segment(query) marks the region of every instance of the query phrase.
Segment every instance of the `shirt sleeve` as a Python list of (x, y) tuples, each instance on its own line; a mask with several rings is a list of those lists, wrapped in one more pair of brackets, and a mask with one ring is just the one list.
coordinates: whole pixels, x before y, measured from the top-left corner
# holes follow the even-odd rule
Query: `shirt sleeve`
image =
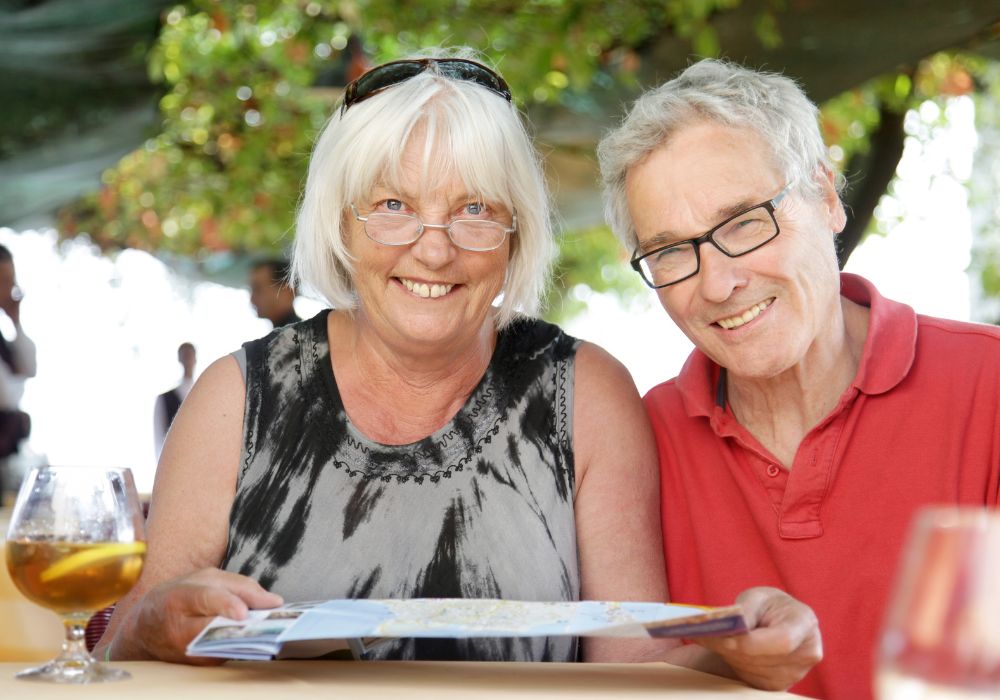
[(17, 333), (16, 337), (9, 344), (17, 370), (16, 374), (26, 378), (36, 376), (37, 371), (36, 354), (36, 347), (33, 341), (27, 335), (21, 326), (16, 326)]
[(20, 392), (19, 388), (23, 383), (20, 377), (12, 374), (6, 363), (0, 362), (0, 409), (7, 410), (12, 410), (16, 409), (20, 398)]
[(158, 396), (155, 401), (154, 410), (154, 424), (153, 428), (155, 456), (159, 459), (165, 440), (167, 430), (166, 421), (166, 411), (163, 399)]

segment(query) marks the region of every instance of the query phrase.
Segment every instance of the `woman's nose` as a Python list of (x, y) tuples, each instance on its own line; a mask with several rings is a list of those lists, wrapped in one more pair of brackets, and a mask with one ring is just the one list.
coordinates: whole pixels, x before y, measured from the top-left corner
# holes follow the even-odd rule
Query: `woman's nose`
[(425, 225), (421, 235), (411, 248), (411, 254), (430, 269), (437, 269), (451, 262), (458, 253), (458, 249), (451, 241), (446, 226), (430, 225)]

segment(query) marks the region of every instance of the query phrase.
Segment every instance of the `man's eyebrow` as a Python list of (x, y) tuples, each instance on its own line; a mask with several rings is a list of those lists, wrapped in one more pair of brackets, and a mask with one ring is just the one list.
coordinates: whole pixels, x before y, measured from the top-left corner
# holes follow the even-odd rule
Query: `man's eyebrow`
[(669, 231), (655, 234), (639, 244), (639, 252), (642, 253), (691, 239), (682, 239)]
[(717, 221), (716, 225), (742, 212), (759, 205), (761, 203), (744, 198), (736, 202), (718, 209), (715, 215)]

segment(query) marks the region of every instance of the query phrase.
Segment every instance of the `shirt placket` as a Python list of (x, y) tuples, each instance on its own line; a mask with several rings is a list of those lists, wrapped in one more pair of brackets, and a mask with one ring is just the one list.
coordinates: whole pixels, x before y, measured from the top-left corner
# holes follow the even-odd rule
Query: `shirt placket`
[(852, 389), (831, 416), (807, 434), (796, 454), (781, 506), (778, 524), (779, 535), (785, 539), (805, 539), (823, 536), (822, 508), (836, 473), (838, 452), (843, 434), (858, 393)]
[(845, 396), (835, 411), (806, 435), (798, 449), (791, 471), (784, 468), (774, 456), (728, 414), (717, 413), (714, 420), (716, 433), (736, 440), (742, 449), (740, 455), (748, 469), (763, 488), (776, 515), (778, 534), (782, 539), (806, 539), (823, 536), (823, 527), (821, 519), (822, 506), (835, 472), (837, 452), (841, 437), (857, 394), (852, 388)]

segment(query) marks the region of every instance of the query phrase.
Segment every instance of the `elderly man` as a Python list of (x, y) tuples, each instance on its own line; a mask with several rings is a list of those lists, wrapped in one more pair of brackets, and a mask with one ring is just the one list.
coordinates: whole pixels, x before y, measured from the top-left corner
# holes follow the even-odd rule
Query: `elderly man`
[(815, 609), (823, 632), (826, 658), (793, 690), (818, 697), (853, 700), (871, 697), (873, 654), (901, 545), (915, 509), (930, 502), (996, 507), (1000, 490), (1000, 328), (919, 316), (909, 307), (882, 297), (868, 280), (838, 271), (834, 239), (846, 223), (837, 185), (817, 124), (817, 110), (792, 80), (716, 61), (702, 61), (638, 100), (621, 126), (605, 138), (599, 148), (609, 221), (633, 255), (633, 266), (656, 292), (669, 315), (696, 346), (678, 377), (651, 390), (644, 400), (658, 440), (662, 478), (662, 516), (670, 594), (679, 601), (721, 605), (750, 585), (779, 586)]

